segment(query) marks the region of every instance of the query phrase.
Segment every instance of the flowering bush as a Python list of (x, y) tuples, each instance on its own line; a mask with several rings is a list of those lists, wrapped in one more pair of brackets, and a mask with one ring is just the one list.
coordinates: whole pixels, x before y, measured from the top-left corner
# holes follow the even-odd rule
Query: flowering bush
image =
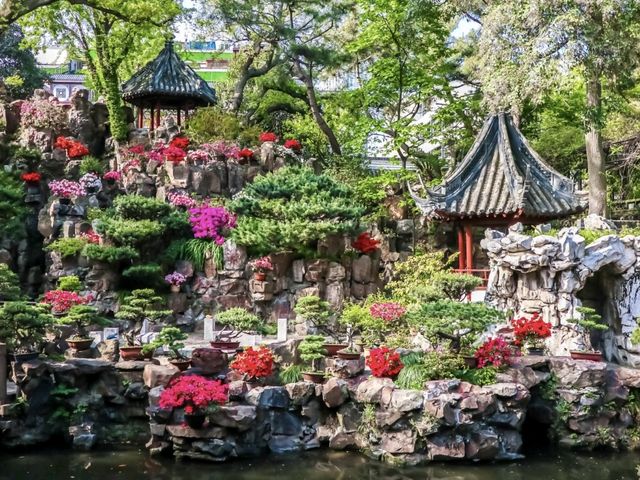
[(118, 171), (112, 170), (114, 171), (110, 171), (106, 172), (103, 176), (103, 179), (108, 181), (112, 181), (116, 182), (120, 180), (122, 176), (120, 172)]
[(138, 144), (128, 148), (128, 152), (135, 155), (143, 155), (145, 151), (145, 148), (143, 144)]
[(297, 152), (301, 150), (302, 147), (299, 141), (294, 139), (290, 139), (285, 141), (284, 146), (286, 148)]
[(236, 217), (224, 208), (219, 206), (203, 205), (189, 209), (189, 218), (195, 238), (211, 238), (216, 244), (221, 245), (224, 243), (226, 230), (235, 228), (236, 224)]
[(384, 346), (383, 347), (371, 349), (370, 354), (366, 362), (375, 377), (392, 377), (398, 374), (404, 366), (399, 355), (396, 351)]
[(67, 156), (71, 159), (75, 159), (84, 157), (90, 153), (87, 147), (80, 142), (67, 138), (61, 136), (56, 139), (54, 144), (54, 148), (66, 150)]
[(70, 180), (62, 179), (60, 180), (55, 180), (48, 183), (49, 188), (52, 194), (58, 197), (63, 198), (68, 198), (82, 196), (86, 194), (84, 187), (80, 183)]
[(80, 178), (79, 182), (82, 187), (86, 190), (93, 189), (98, 189), (102, 188), (102, 184), (100, 178), (96, 174), (92, 173), (87, 173)]
[(273, 265), (270, 258), (267, 256), (265, 256), (250, 262), (250, 266), (252, 267), (253, 271), (262, 272), (269, 271), (273, 270)]
[(122, 165), (122, 170), (126, 175), (130, 170), (135, 169), (140, 170), (141, 168), (141, 164), (140, 160), (136, 159), (132, 159), (127, 161)]
[(200, 149), (196, 149), (198, 150), (194, 150), (187, 153), (187, 159), (192, 162), (200, 162), (205, 163), (209, 161), (210, 159), (210, 155), (207, 151)]
[(239, 158), (240, 148), (236, 145), (232, 143), (228, 143), (224, 141), (217, 141), (217, 142), (205, 144), (201, 145), (201, 148), (217, 156), (223, 156), (226, 158)]
[(165, 159), (165, 153), (168, 147), (164, 143), (160, 142), (156, 142), (153, 148), (145, 154), (146, 158), (153, 161), (157, 162), (159, 165), (164, 163)]
[(259, 135), (259, 140), (261, 143), (268, 142), (276, 142), (278, 139), (276, 135), (274, 133), (270, 132), (264, 132)]
[(75, 292), (63, 290), (51, 290), (46, 292), (41, 303), (49, 305), (54, 313), (62, 313), (67, 312), (72, 306), (85, 304), (94, 299), (91, 295), (83, 296)]
[(189, 139), (186, 137), (175, 137), (170, 141), (169, 146), (184, 150), (188, 149), (189, 143)]
[(197, 202), (193, 198), (186, 194), (181, 192), (172, 192), (168, 194), (168, 199), (171, 204), (177, 207), (183, 207), (192, 208), (196, 206)]
[(378, 247), (380, 242), (370, 237), (369, 232), (365, 232), (360, 234), (354, 242), (352, 242), (352, 247), (361, 253), (366, 254), (376, 251)]
[(165, 281), (170, 285), (179, 286), (186, 282), (187, 279), (186, 276), (176, 271), (172, 272), (174, 273), (169, 274), (164, 277)]
[(406, 308), (399, 304), (394, 302), (386, 302), (384, 303), (375, 303), (371, 305), (369, 310), (371, 315), (376, 318), (389, 322), (395, 321), (403, 317), (406, 312)]
[(186, 152), (182, 149), (174, 146), (169, 146), (163, 150), (164, 158), (169, 161), (175, 164), (179, 163), (185, 160), (186, 156)]
[(67, 114), (64, 108), (54, 96), (46, 99), (37, 99), (29, 101), (23, 101), (20, 107), (20, 113), (21, 125), (23, 128), (46, 129), (50, 129), (54, 130), (68, 123)]
[(474, 355), (478, 362), (478, 367), (481, 368), (491, 365), (495, 367), (500, 367), (506, 364), (513, 354), (513, 350), (509, 344), (501, 337), (494, 337), (484, 342), (476, 351)]
[(30, 172), (28, 173), (23, 173), (21, 176), (21, 180), (22, 180), (26, 183), (35, 184), (39, 183), (41, 179), (41, 174), (36, 172)]
[(514, 329), (515, 341), (516, 345), (521, 345), (526, 344), (534, 346), (539, 345), (544, 338), (551, 336), (551, 323), (545, 322), (544, 321), (538, 312), (535, 312), (531, 318), (521, 317), (517, 319), (513, 319), (511, 323)]
[(254, 153), (253, 150), (252, 150), (248, 148), (243, 148), (245, 149), (240, 150), (238, 154), (240, 159), (241, 158), (244, 159), (249, 160), (253, 157)]
[(230, 364), (230, 368), (245, 375), (250, 379), (254, 379), (267, 377), (272, 374), (274, 361), (273, 354), (269, 348), (263, 346), (257, 348), (249, 347), (241, 353), (237, 355), (233, 362)]
[(210, 380), (201, 376), (195, 375), (188, 375), (179, 377), (171, 380), (161, 394), (159, 400), (159, 406), (164, 409), (184, 408), (186, 414), (193, 414), (197, 411), (205, 409), (211, 405), (220, 405), (226, 403), (228, 399), (228, 385), (223, 384), (218, 380)]
[(86, 240), (88, 243), (93, 244), (99, 244), (101, 239), (100, 235), (96, 233), (93, 229), (90, 229), (86, 232), (81, 234), (80, 236), (81, 238)]

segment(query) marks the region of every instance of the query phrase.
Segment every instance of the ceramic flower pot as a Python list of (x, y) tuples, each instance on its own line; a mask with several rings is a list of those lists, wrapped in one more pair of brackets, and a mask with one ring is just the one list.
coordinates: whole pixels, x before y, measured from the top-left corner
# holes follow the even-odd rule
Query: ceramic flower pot
[(345, 360), (357, 360), (361, 357), (361, 353), (359, 352), (354, 352), (339, 351), (337, 354), (338, 358)]
[(544, 348), (538, 347), (527, 347), (526, 349), (527, 355), (534, 356), (543, 356), (544, 354)]
[(174, 284), (170, 285), (170, 291), (173, 293), (179, 293), (181, 288), (180, 285), (172, 285)]
[(186, 414), (184, 415), (185, 421), (190, 428), (195, 429), (201, 429), (203, 426), (206, 419), (205, 413), (197, 412), (198, 413)]
[(175, 359), (170, 361), (171, 364), (178, 368), (181, 372), (186, 370), (190, 367), (191, 363), (192, 362), (188, 359)]
[(466, 367), (473, 369), (477, 368), (478, 364), (478, 360), (475, 356), (469, 355), (471, 356), (463, 356), (463, 359)]
[(324, 344), (323, 346), (324, 348), (327, 352), (327, 356), (332, 357), (337, 356), (339, 351), (347, 348), (349, 346), (346, 344)]
[(120, 347), (119, 350), (120, 354), (120, 358), (124, 361), (133, 360), (139, 360), (143, 359), (142, 350), (142, 346), (129, 346), (127, 347)]
[(254, 272), (254, 279), (257, 281), (265, 281), (266, 279), (266, 273), (264, 272)]
[(601, 352), (597, 351), (593, 352), (585, 351), (570, 351), (570, 355), (572, 359), (577, 360), (586, 360), (600, 362), (604, 361)]
[(93, 339), (83, 339), (75, 340), (67, 339), (66, 341), (70, 348), (80, 351), (89, 349), (93, 343)]
[(318, 384), (323, 384), (325, 380), (325, 377), (323, 372), (303, 372), (302, 376), (304, 381), (310, 382)]
[(24, 353), (14, 353), (8, 354), (8, 358), (11, 362), (20, 363), (36, 359), (38, 358), (39, 354), (38, 352), (28, 352)]
[(70, 205), (71, 203), (71, 199), (69, 198), (59, 198), (59, 203), (62, 205)]
[(212, 348), (216, 348), (225, 351), (231, 351), (235, 350), (240, 346), (240, 342), (239, 341), (235, 342), (227, 341), (211, 341), (210, 344)]

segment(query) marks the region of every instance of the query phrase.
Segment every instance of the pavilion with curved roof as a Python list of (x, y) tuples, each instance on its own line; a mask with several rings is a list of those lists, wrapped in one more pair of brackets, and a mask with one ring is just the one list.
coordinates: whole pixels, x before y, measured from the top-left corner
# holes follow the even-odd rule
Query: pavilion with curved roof
[(158, 56), (133, 75), (122, 87), (122, 96), (124, 101), (137, 107), (137, 123), (139, 128), (143, 127), (144, 122), (145, 110), (150, 112), (150, 130), (152, 131), (160, 125), (160, 111), (165, 110), (175, 110), (177, 114), (177, 123), (181, 124), (183, 113), (186, 119), (190, 110), (203, 106), (215, 105), (217, 101), (215, 90), (178, 56), (174, 49), (173, 41), (167, 41), (163, 49)]

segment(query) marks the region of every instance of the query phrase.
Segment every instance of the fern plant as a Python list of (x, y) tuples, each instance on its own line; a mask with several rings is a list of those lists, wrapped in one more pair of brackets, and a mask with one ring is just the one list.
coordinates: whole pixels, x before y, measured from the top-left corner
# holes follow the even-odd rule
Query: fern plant
[(213, 260), (218, 270), (224, 269), (224, 260), (223, 247), (208, 239), (195, 239), (173, 241), (165, 253), (168, 260), (174, 262), (177, 260), (186, 260), (192, 263), (196, 270), (203, 270), (205, 262), (209, 257)]

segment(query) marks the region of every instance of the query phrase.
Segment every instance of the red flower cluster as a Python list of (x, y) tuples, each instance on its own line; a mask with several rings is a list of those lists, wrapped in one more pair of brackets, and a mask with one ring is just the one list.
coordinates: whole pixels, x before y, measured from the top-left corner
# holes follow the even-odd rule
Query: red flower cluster
[(353, 248), (362, 253), (366, 254), (374, 252), (378, 247), (380, 242), (370, 237), (369, 232), (364, 232), (358, 236), (356, 240), (351, 244)]
[(82, 296), (75, 292), (63, 290), (51, 290), (46, 292), (43, 298), (42, 303), (50, 305), (53, 313), (63, 313), (67, 311), (73, 306), (87, 303), (93, 299), (92, 295)]
[(249, 159), (253, 157), (254, 153), (251, 149), (247, 148), (243, 148), (245, 149), (240, 150), (239, 154), (238, 154), (240, 158)]
[(136, 155), (140, 155), (144, 154), (145, 148), (143, 144), (139, 144), (129, 147), (128, 152)]
[(172, 162), (175, 164), (179, 163), (185, 160), (186, 156), (186, 151), (178, 147), (173, 146), (169, 146), (162, 152), (167, 160)]
[(294, 139), (285, 140), (284, 147), (294, 151), (300, 151), (302, 147), (299, 141)]
[(375, 303), (371, 305), (369, 311), (372, 316), (383, 320), (387, 322), (395, 321), (399, 319), (406, 314), (406, 308), (399, 304), (395, 302), (385, 302), (383, 303)]
[(70, 159), (74, 159), (84, 157), (90, 153), (86, 146), (79, 142), (71, 139), (61, 136), (56, 139), (54, 144), (54, 148), (58, 148), (66, 150), (67, 155)]
[(535, 342), (540, 339), (546, 338), (551, 336), (551, 323), (544, 321), (538, 312), (535, 312), (530, 319), (523, 316), (517, 319), (513, 319), (511, 323), (514, 329), (515, 341), (516, 345), (521, 345), (527, 342)]
[(233, 362), (230, 364), (230, 368), (240, 373), (244, 374), (249, 378), (263, 378), (272, 375), (274, 361), (273, 354), (269, 348), (263, 346), (256, 348), (250, 347), (241, 353), (237, 355)]
[(89, 243), (94, 244), (99, 244), (100, 242), (100, 235), (96, 233), (93, 229), (91, 229), (86, 232), (81, 234), (80, 237), (86, 239)]
[(400, 356), (396, 351), (384, 346), (383, 347), (371, 349), (370, 354), (366, 361), (367, 365), (371, 370), (373, 375), (376, 377), (392, 377), (398, 374), (404, 366), (400, 358)]
[(222, 383), (218, 380), (212, 380), (196, 375), (187, 375), (171, 380), (160, 396), (159, 402), (159, 406), (164, 409), (171, 409), (184, 407), (185, 413), (190, 414), (195, 413), (196, 409), (205, 409), (212, 404), (222, 405), (228, 401), (228, 385)]
[(27, 173), (22, 173), (21, 178), (24, 182), (29, 183), (36, 184), (40, 182), (41, 178), (41, 174), (36, 172), (31, 172)]
[(489, 365), (497, 367), (507, 364), (513, 353), (512, 347), (501, 337), (495, 337), (486, 341), (478, 348), (474, 354), (478, 361), (478, 367), (482, 368)]
[(172, 139), (169, 145), (171, 147), (179, 148), (180, 149), (185, 150), (188, 148), (190, 140), (186, 137), (174, 137), (176, 138)]
[(259, 141), (263, 143), (266, 142), (275, 142), (277, 141), (277, 137), (274, 133), (270, 132), (262, 132), (259, 137)]

